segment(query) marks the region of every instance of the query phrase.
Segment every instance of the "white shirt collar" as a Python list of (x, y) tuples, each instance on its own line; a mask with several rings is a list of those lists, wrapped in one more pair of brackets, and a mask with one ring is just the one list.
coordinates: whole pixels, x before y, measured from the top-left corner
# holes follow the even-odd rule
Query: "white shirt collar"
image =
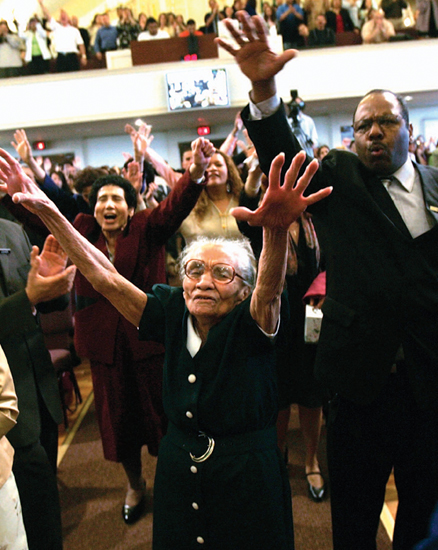
[(406, 161), (397, 171), (392, 174), (400, 183), (405, 190), (410, 193), (413, 191), (416, 176), (416, 172), (413, 163), (409, 157)]
[(200, 349), (202, 344), (202, 341), (195, 329), (193, 323), (193, 317), (189, 314), (187, 318), (187, 340), (186, 345), (187, 349), (192, 357), (196, 355)]

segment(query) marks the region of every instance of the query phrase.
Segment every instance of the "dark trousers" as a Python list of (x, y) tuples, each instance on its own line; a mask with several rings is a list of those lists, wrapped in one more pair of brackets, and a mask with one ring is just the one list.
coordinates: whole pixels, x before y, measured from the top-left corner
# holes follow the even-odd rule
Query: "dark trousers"
[(371, 405), (359, 406), (339, 397), (335, 398), (330, 406), (327, 433), (327, 450), (330, 480), (334, 550), (375, 550), (377, 529), (385, 495), (385, 487), (393, 467), (399, 502), (395, 526), (393, 550), (412, 550), (414, 544), (427, 535), (428, 522), (438, 498), (438, 416), (436, 411), (424, 411), (419, 409), (414, 400), (406, 374), (391, 374), (385, 387), (379, 396)]
[(40, 410), (41, 418), (41, 439), (35, 443), (22, 447), (15, 448), (13, 470), (20, 498), (24, 524), (28, 541), (29, 550), (62, 550), (62, 538), (61, 513), (57, 483), (56, 470), (58, 435), (58, 428), (46, 409), (43, 405)]
[(80, 68), (79, 60), (76, 53), (58, 53), (56, 61), (56, 72), (67, 72), (78, 71)]
[(38, 442), (29, 446), (15, 449), (13, 469), (22, 507), (23, 519), (28, 541), (29, 550), (62, 550), (61, 512), (56, 478), (46, 453), (41, 444)]
[(31, 61), (29, 62), (28, 67), (29, 74), (34, 75), (40, 74), (44, 74), (49, 72), (50, 65), (50, 61), (44, 59), (42, 55), (37, 56), (33, 56)]

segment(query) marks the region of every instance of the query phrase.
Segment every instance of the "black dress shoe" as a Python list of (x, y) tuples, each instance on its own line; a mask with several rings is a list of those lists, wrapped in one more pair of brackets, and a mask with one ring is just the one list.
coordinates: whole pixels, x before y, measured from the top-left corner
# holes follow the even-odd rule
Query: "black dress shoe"
[[(309, 497), (312, 501), (316, 502), (320, 502), (324, 499), (326, 492), (326, 487), (323, 476), (322, 476), (321, 472), (314, 471), (316, 472), (310, 472), (306, 474), (306, 479), (308, 490)], [(323, 484), (321, 488), (317, 488), (310, 483), (308, 477), (312, 475), (320, 475), (323, 480)]]
[(126, 524), (132, 524), (136, 522), (141, 516), (144, 510), (145, 506), (145, 496), (143, 496), (139, 503), (133, 506), (129, 506), (125, 504), (122, 509), (122, 515), (123, 519)]

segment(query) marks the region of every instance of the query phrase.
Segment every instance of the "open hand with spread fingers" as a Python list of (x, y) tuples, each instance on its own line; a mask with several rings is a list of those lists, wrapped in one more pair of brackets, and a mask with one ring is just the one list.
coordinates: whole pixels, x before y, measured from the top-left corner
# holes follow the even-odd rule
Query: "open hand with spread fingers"
[(9, 194), (15, 203), (21, 203), (32, 212), (37, 213), (40, 209), (42, 203), (47, 204), (52, 204), (45, 193), (27, 176), (21, 166), (9, 153), (0, 148), (0, 191)]
[(308, 165), (303, 175), (298, 179), (299, 172), (306, 159), (306, 154), (301, 150), (294, 158), (286, 174), (283, 185), (280, 184), (281, 172), (285, 158), (283, 153), (279, 154), (272, 162), (269, 177), (269, 186), (260, 205), (254, 212), (243, 207), (233, 208), (232, 213), (238, 220), (247, 221), (249, 225), (266, 227), (272, 229), (278, 229), (287, 230), (291, 224), (305, 211), (308, 206), (321, 200), (330, 195), (332, 188), (328, 187), (308, 196), (303, 195), (318, 167), (318, 161), (314, 160)]
[(248, 77), (253, 84), (253, 87), (259, 83), (265, 83), (273, 81), (275, 75), (281, 71), (285, 64), (297, 55), (296, 50), (287, 50), (279, 54), (275, 53), (270, 47), (268, 41), (267, 27), (262, 17), (258, 16), (251, 17), (244, 11), (238, 11), (237, 16), (242, 26), (242, 31), (236, 29), (229, 21), (225, 20), (225, 25), (238, 45), (234, 45), (221, 38), (214, 39), (218, 45), (230, 53), (234, 57), (244, 75)]

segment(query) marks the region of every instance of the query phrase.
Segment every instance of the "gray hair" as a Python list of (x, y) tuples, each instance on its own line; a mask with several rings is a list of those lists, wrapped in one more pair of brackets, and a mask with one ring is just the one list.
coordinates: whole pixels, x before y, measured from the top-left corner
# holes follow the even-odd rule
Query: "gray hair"
[(185, 278), (184, 266), (189, 259), (193, 259), (194, 252), (206, 245), (218, 246), (224, 250), (224, 252), (235, 257), (237, 262), (237, 270), (244, 281), (252, 290), (255, 287), (257, 274), (256, 261), (249, 239), (245, 237), (232, 239), (223, 237), (213, 237), (199, 236), (188, 244), (182, 251), (178, 259), (178, 268), (181, 280)]

